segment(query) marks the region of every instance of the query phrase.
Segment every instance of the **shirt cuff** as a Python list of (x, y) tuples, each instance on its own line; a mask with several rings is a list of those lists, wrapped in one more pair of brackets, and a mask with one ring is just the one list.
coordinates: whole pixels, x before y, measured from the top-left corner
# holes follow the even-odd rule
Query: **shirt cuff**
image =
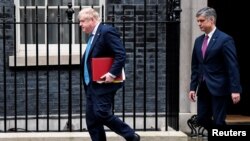
[(116, 78), (117, 77), (109, 72), (108, 73), (112, 78)]

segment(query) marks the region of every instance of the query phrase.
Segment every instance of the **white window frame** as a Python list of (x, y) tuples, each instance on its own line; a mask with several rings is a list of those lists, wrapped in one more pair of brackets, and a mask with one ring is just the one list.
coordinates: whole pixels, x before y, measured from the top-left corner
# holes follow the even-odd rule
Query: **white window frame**
[[(37, 66), (50, 65), (65, 65), (69, 64), (69, 44), (60, 44), (60, 64), (58, 64), (58, 44), (48, 44), (49, 48), (49, 61), (47, 65), (47, 45), (46, 32), (47, 25), (45, 25), (45, 43), (43, 44), (38, 44), (38, 65), (36, 62), (36, 44), (21, 44), (20, 24), (16, 24), (16, 56), (16, 65), (15, 65), (14, 61), (14, 54), (13, 56), (9, 56), (9, 66), (16, 66), (16, 67), (21, 66), (34, 66), (39, 65)], [(80, 62), (80, 44), (75, 44), (75, 24), (72, 24), (72, 35), (71, 54), (72, 58), (71, 60), (71, 64), (79, 64)], [(16, 21), (20, 21), (20, 9), (24, 9), (24, 6), (20, 6), (20, 0), (14, 0), (14, 4), (16, 5)], [(99, 5), (94, 5), (94, 8), (99, 8), (100, 10), (100, 15), (102, 15), (102, 5), (106, 6), (105, 5), (105, 0), (99, 0)], [(46, 21), (47, 14), (46, 11), (47, 1), (49, 0), (45, 0), (45, 6), (38, 6), (38, 9), (44, 9), (45, 11), (45, 17), (44, 21)], [(72, 2), (72, 7), (73, 9), (81, 7), (78, 5), (73, 5), (75, 4), (75, 0), (71, 0)], [(84, 53), (86, 46), (86, 44), (82, 44), (82, 54)], [(27, 9), (35, 9), (35, 6), (26, 6)], [(73, 22), (78, 20), (75, 20), (75, 14), (79, 14), (78, 13), (74, 13), (72, 17)], [(49, 8), (53, 9), (57, 9), (59, 7), (55, 6), (49, 6)], [(60, 8), (64, 9), (68, 9), (68, 6), (60, 6)], [(27, 49), (27, 65), (26, 62), (25, 49)], [(90, 7), (88, 6), (81, 6), (82, 8), (86, 7)]]

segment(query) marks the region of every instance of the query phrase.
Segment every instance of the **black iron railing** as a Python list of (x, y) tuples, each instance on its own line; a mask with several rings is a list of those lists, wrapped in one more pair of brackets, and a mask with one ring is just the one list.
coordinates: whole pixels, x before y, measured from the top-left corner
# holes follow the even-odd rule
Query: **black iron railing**
[[(84, 119), (85, 115), (85, 97), (82, 82), (82, 71), (80, 66), (83, 44), (77, 44), (79, 48), (78, 55), (72, 52), (73, 44), (73, 40), (77, 39), (82, 42), (83, 35), (80, 28), (76, 29), (75, 25), (79, 24), (77, 20), (73, 21), (74, 11), (70, 3), (67, 10), (66, 10), (68, 21), (62, 21), (60, 6), (57, 9), (57, 22), (50, 22), (47, 17), (44, 22), (40, 22), (39, 11), (36, 5), (35, 11), (35, 20), (31, 21), (27, 19), (27, 7), (24, 5), (24, 20), (16, 21), (17, 14), (13, 11), (5, 9), (12, 7), (2, 7), (0, 21), (1, 34), (0, 39), (0, 128), (2, 132), (24, 131), (22, 132), (34, 131), (38, 132), (43, 131), (86, 131)], [(179, 39), (179, 29), (180, 3), (177, 1), (168, 1), (167, 6), (155, 6), (144, 4), (143, 13), (141, 9), (134, 6), (123, 6), (118, 13), (113, 5), (104, 16), (104, 7), (101, 7), (103, 23), (115, 26), (121, 33), (124, 46), (127, 52), (127, 62), (125, 68), (127, 78), (124, 88), (118, 92), (117, 96), (114, 102), (114, 114), (118, 115), (136, 130), (160, 130), (163, 126), (167, 131), (169, 126), (179, 131)], [(51, 53), (50, 25), (57, 25), (57, 44), (55, 59)], [(62, 45), (62, 25), (68, 25), (68, 32), (64, 32), (64, 35), (68, 36), (68, 52), (66, 61), (61, 58), (66, 57), (61, 53)], [(39, 55), (40, 41), (39, 29), (40, 25), (44, 25), (46, 40), (44, 44), (46, 50), (44, 55)], [(29, 55), (30, 35), (34, 31), (34, 47), (36, 51), (34, 55)], [(22, 41), (24, 48), (24, 53), (20, 55), (19, 48)], [(31, 32), (28, 29), (30, 25), (35, 25)], [(79, 33), (73, 35), (73, 29)], [(45, 10), (49, 11), (49, 5)], [(30, 63), (33, 59), (34, 63)]]

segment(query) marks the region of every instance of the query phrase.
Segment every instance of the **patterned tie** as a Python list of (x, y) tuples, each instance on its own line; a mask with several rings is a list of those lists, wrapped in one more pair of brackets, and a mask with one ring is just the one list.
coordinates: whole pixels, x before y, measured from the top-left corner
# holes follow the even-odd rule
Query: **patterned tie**
[(90, 80), (88, 69), (87, 62), (87, 60), (91, 46), (91, 42), (93, 37), (93, 35), (92, 33), (89, 37), (87, 45), (85, 52), (84, 67), (84, 80), (87, 85), (89, 84)]
[(207, 44), (209, 36), (207, 35), (206, 35), (203, 42), (202, 47), (202, 51), (203, 59), (205, 57), (205, 53), (208, 46), (208, 44)]

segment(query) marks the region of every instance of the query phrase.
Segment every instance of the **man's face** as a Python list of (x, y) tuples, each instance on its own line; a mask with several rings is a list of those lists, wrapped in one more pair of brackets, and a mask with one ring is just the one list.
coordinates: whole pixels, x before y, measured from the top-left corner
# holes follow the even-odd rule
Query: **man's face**
[(79, 23), (80, 21), (79, 25), (82, 29), (82, 31), (88, 34), (92, 32), (95, 26), (94, 23), (94, 19), (92, 18), (86, 18), (83, 16), (82, 15), (79, 19)]
[(197, 21), (198, 25), (200, 28), (200, 30), (206, 33), (209, 33), (213, 28), (214, 24), (214, 20), (211, 18), (207, 18), (203, 16), (199, 16), (198, 18), (197, 16)]

